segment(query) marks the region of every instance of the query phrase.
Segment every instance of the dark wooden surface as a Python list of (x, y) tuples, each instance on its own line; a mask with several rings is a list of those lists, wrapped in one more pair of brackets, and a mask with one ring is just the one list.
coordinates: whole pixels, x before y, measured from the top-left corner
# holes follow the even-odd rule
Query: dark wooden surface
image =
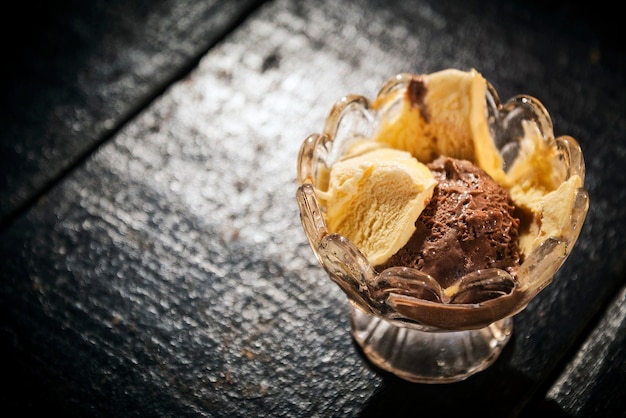
[[(559, 2), (402, 1), (304, 2), (284, 0), (263, 2), (113, 1), (65, 1), (21, 4), (2, 26), (11, 63), (2, 83), (0, 137), (0, 275), (0, 343), (4, 350), (2, 403), (10, 411), (96, 417), (123, 416), (348, 416), (485, 414), (489, 416), (626, 416), (626, 266), (626, 137), (626, 53), (615, 37), (620, 31), (605, 3), (597, 19), (588, 9)], [(310, 133), (320, 131), (327, 111), (336, 100), (350, 91), (372, 97), (385, 79), (398, 72), (430, 72), (449, 67), (476, 68), (491, 81), (503, 99), (522, 92), (538, 97), (552, 113), (556, 134), (577, 137), (585, 154), (591, 207), (578, 244), (554, 282), (515, 318), (514, 336), (492, 368), (455, 385), (409, 384), (372, 367), (349, 337), (346, 298), (317, 265), (301, 230), (295, 200), (295, 160), (301, 141)]]

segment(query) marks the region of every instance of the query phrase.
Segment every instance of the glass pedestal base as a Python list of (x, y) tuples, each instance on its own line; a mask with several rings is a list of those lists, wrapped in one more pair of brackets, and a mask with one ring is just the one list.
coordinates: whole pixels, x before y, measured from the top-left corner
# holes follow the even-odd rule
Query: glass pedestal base
[(512, 318), (502, 319), (482, 329), (458, 331), (425, 331), (408, 327), (398, 326), (378, 317), (367, 314), (357, 308), (351, 307), (351, 333), (368, 359), (375, 365), (408, 381), (422, 383), (448, 383), (460, 381), (488, 367), (495, 361), (510, 338), (513, 326)]

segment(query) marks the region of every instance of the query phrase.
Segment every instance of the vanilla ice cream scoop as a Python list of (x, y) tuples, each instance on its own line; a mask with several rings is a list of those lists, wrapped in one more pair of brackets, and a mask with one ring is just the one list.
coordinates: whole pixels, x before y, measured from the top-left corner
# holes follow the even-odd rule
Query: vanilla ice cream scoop
[(333, 164), (330, 171), (328, 189), (317, 193), (327, 209), (326, 217), (329, 230), (341, 234), (357, 245), (373, 266), (382, 263), (404, 246), (415, 231), (415, 221), (429, 202), (437, 183), (429, 169), (406, 152), (389, 148), (376, 148), (347, 157)]
[[(447, 69), (441, 71), (412, 77), (405, 91), (400, 91), (404, 96), (401, 107), (394, 117), (384, 119), (375, 140), (387, 144), (393, 148), (408, 151), (421, 162), (428, 163), (442, 155), (475, 162), (493, 178), (498, 179), (503, 176), (502, 159), (492, 140), (488, 126), (486, 97), (488, 81), (476, 70), (466, 71)], [(385, 100), (393, 100), (393, 95), (381, 98), (382, 103), (376, 103), (375, 107), (385, 108)]]

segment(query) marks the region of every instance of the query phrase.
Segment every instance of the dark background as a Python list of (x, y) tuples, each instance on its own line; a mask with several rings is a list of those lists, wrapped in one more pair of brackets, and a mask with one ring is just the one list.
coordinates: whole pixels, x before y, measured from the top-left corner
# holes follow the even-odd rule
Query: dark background
[[(60, 413), (66, 416), (377, 416), (386, 413), (453, 415), (460, 412), (502, 416), (531, 416), (542, 411), (557, 416), (625, 416), (626, 334), (625, 258), (626, 254), (626, 138), (626, 64), (619, 10), (607, 1), (575, 4), (558, 1), (456, 1), (392, 2), (360, 1), (345, 5), (288, 1), (73, 1), (21, 2), (2, 16), (3, 81), (0, 85), (0, 275), (0, 344), (3, 348), (2, 404), (15, 415)], [(344, 296), (325, 280), (300, 231), (294, 199), (295, 156), (301, 139), (321, 126), (324, 113), (340, 95), (354, 91), (371, 94), (386, 77), (402, 71), (428, 72), (452, 66), (479, 68), (504, 99), (522, 91), (540, 98), (552, 114), (556, 133), (575, 136), (584, 150), (591, 207), (578, 245), (552, 284), (515, 319), (515, 335), (494, 367), (463, 382), (444, 386), (411, 385), (372, 367), (349, 339)], [(416, 51), (398, 42), (402, 39), (415, 41)], [(378, 31), (371, 22), (387, 24)], [(368, 40), (369, 49), (355, 40)]]

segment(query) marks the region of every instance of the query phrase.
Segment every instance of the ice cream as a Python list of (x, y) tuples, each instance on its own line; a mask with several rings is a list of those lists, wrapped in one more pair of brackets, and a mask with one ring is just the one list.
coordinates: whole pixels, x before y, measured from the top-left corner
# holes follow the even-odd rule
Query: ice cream
[(381, 143), (380, 147), (369, 149), (364, 152), (354, 149), (345, 157), (333, 165), (328, 190), (319, 194), (327, 209), (326, 216), (329, 229), (344, 235), (359, 247), (373, 265), (383, 263), (396, 252), (405, 245), (415, 230), (414, 222), (429, 202), (436, 184), (435, 180), (429, 169), (406, 152), (383, 147)]
[(406, 244), (383, 264), (376, 267), (377, 271), (394, 266), (403, 266), (416, 268), (436, 278), (444, 288), (451, 286), (461, 277), (478, 269), (499, 268), (513, 273), (519, 263), (518, 232), (519, 220), (514, 215), (515, 208), (508, 191), (491, 179), (485, 172), (466, 160), (458, 160), (442, 156), (427, 165), (438, 182), (430, 202), (415, 222), (415, 231)]
[(547, 142), (535, 124), (525, 123), (515, 148), (516, 156), (512, 165), (506, 167), (489, 128), (490, 111), (486, 99), (489, 87), (487, 81), (476, 71), (445, 70), (427, 75), (413, 76), (405, 88), (381, 94), (371, 108), (384, 116), (372, 137), (357, 139), (343, 156), (319, 176), (317, 191), (329, 232), (342, 234), (355, 244), (378, 271), (391, 266), (415, 267), (431, 275), (445, 288), (453, 285), (458, 278), (475, 270), (496, 267), (514, 274), (518, 264), (548, 236), (559, 237), (568, 220), (563, 215), (571, 212), (577, 190), (583, 182), (577, 174), (564, 181), (568, 174), (555, 169), (555, 159), (559, 158), (555, 143)]
[[(487, 80), (475, 70), (466, 72), (454, 69), (447, 69), (427, 75), (417, 75), (412, 78), (405, 91), (397, 93), (404, 95), (397, 117), (384, 119), (375, 141), (386, 143), (394, 148), (408, 151), (421, 162), (427, 163), (442, 155), (474, 162), (493, 178), (501, 179), (504, 175), (502, 168), (502, 159), (490, 135), (487, 118), (487, 106), (485, 98), (487, 87)], [(395, 99), (394, 93), (381, 98), (374, 106), (383, 108)]]

